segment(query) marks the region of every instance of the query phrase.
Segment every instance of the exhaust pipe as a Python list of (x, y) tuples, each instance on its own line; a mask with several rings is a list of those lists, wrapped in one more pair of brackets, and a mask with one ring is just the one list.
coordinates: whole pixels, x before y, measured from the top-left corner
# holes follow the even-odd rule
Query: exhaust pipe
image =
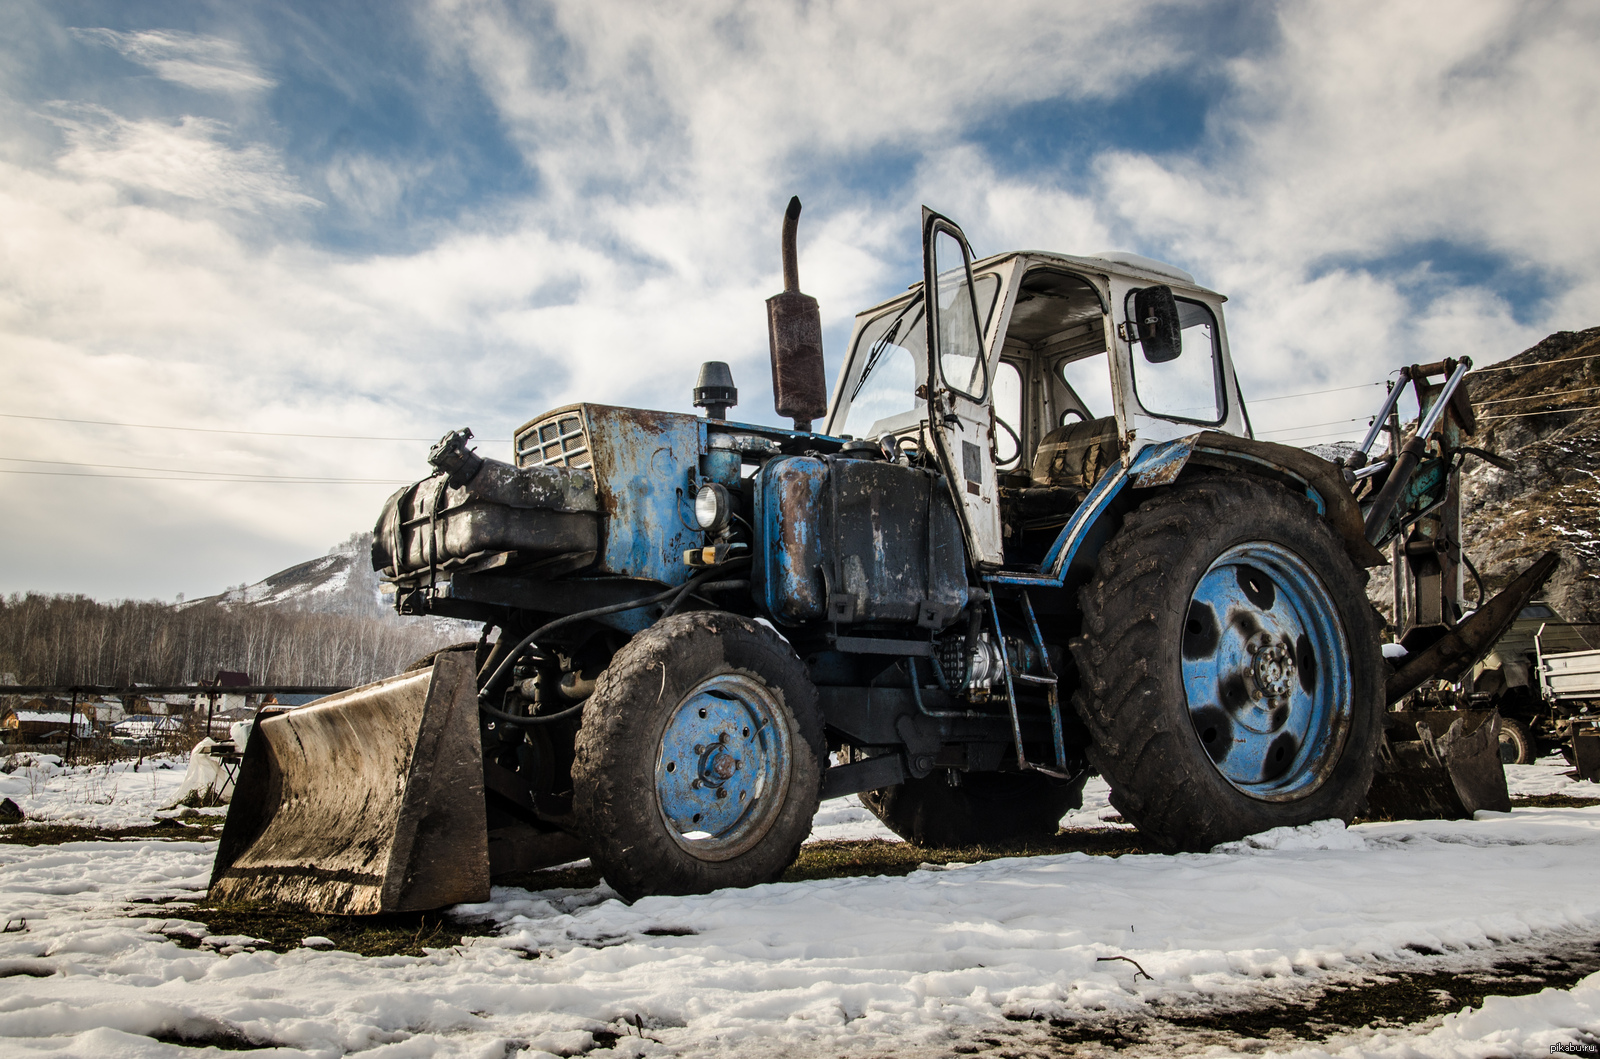
[(822, 346), (820, 312), (817, 301), (799, 291), (796, 240), (801, 204), (797, 196), (792, 197), (785, 214), (782, 238), (782, 258), (785, 290), (767, 300), (774, 401), (777, 414), (793, 419), (796, 432), (811, 432), (813, 421), (824, 415), (827, 408), (826, 380)]

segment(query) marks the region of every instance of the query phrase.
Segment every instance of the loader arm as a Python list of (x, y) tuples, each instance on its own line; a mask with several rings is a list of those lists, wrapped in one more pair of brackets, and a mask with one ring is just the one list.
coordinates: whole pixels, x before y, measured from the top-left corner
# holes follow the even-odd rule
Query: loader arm
[(1545, 553), (1487, 603), (1479, 608), (1453, 631), (1422, 652), (1410, 658), (1388, 678), (1385, 689), (1387, 702), (1392, 705), (1427, 681), (1434, 679), (1453, 680), (1483, 658), (1542, 587), (1559, 565), (1560, 554), (1552, 550)]

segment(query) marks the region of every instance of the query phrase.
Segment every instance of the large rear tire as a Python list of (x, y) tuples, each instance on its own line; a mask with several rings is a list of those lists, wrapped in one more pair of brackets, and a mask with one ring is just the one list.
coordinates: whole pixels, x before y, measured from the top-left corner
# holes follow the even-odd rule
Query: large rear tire
[(929, 848), (961, 848), (976, 845), (1044, 839), (1056, 836), (1062, 816), (1081, 805), (1086, 774), (1074, 781), (1056, 780), (1039, 773), (964, 773), (959, 786), (950, 786), (945, 772), (939, 771), (921, 779), (910, 779), (899, 785), (861, 793), (861, 802), (906, 842)]
[(689, 894), (774, 881), (794, 861), (818, 808), (825, 746), (816, 692), (799, 658), (781, 638), (757, 622), (725, 612), (696, 612), (667, 618), (635, 637), (615, 655), (586, 704), (575, 747), (573, 811), (595, 864), (616, 892), (629, 901), (651, 894)]
[(1074, 703), (1093, 736), (1088, 756), (1110, 782), (1112, 805), (1162, 849), (1199, 851), (1264, 830), (1331, 818), (1352, 819), (1370, 786), (1383, 712), (1383, 667), (1374, 612), (1363, 593), (1366, 577), (1307, 499), (1271, 482), (1242, 476), (1210, 476), (1185, 481), (1141, 504), (1102, 553), (1096, 575), (1080, 594), (1085, 632), (1071, 645), (1082, 679)]

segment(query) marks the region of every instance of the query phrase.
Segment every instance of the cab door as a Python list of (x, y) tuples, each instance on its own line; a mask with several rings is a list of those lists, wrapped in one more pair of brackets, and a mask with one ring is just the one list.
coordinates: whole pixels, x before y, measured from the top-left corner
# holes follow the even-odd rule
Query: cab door
[(930, 429), (938, 456), (954, 494), (971, 557), (978, 566), (999, 567), (1003, 561), (996, 469), (992, 458), (991, 379), (985, 339), (1000, 289), (999, 276), (986, 276), (974, 283), (971, 251), (961, 230), (951, 221), (923, 207), (924, 291), (928, 357), (927, 387)]

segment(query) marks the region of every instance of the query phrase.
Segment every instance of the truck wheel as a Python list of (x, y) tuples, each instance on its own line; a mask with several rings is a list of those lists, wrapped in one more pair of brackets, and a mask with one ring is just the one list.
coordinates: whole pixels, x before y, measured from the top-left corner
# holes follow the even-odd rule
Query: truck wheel
[(1500, 760), (1504, 764), (1530, 764), (1536, 759), (1537, 753), (1533, 737), (1526, 724), (1519, 720), (1502, 716), (1500, 720), (1499, 741)]
[(575, 747), (573, 811), (593, 860), (611, 886), (627, 901), (651, 894), (688, 894), (773, 881), (796, 857), (819, 805), (825, 739), (815, 691), (801, 661), (781, 638), (757, 622), (725, 612), (697, 612), (669, 617), (636, 636), (614, 656), (586, 703)]
[(910, 779), (899, 785), (861, 793), (861, 802), (898, 836), (915, 845), (933, 848), (959, 848), (990, 843), (1052, 838), (1059, 831), (1059, 821), (1068, 811), (1080, 807), (1087, 774), (1074, 781), (1059, 781), (1038, 773), (963, 773), (960, 786), (951, 787), (944, 772), (938, 771), (922, 779)]
[(1093, 735), (1088, 756), (1110, 783), (1112, 804), (1158, 846), (1196, 852), (1267, 829), (1333, 818), (1351, 820), (1370, 786), (1383, 712), (1383, 666), (1375, 615), (1363, 592), (1366, 578), (1307, 499), (1271, 482), (1245, 477), (1205, 477), (1183, 482), (1140, 505), (1102, 552), (1096, 575), (1080, 593), (1084, 634), (1071, 645), (1082, 678), (1074, 703)]

